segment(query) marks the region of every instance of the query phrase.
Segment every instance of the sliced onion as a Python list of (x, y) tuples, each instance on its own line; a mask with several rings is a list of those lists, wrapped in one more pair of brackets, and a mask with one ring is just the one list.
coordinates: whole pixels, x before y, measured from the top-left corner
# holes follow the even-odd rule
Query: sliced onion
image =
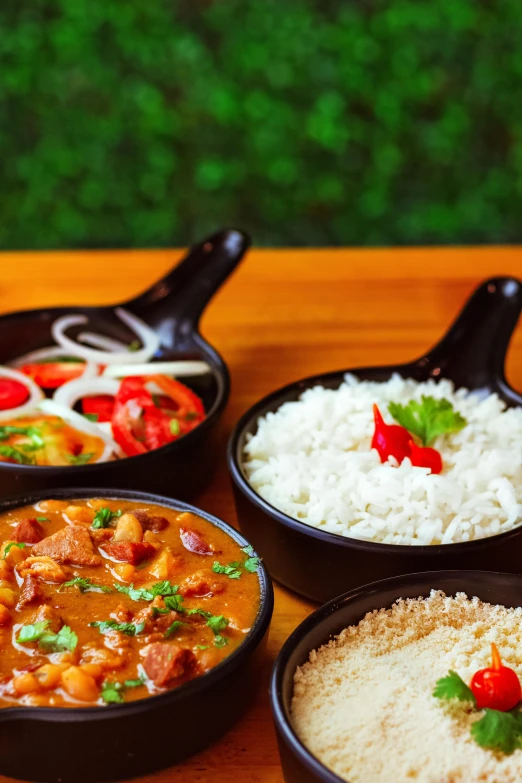
[(42, 390), (33, 380), (23, 373), (13, 369), (4, 366), (0, 366), (0, 378), (7, 378), (15, 380), (26, 386), (30, 394), (29, 398), (23, 405), (9, 409), (0, 411), (0, 421), (5, 421), (12, 418), (16, 418), (34, 413), (36, 405), (44, 398), (44, 394)]
[(114, 378), (119, 378), (131, 376), (142, 376), (159, 374), (178, 377), (203, 375), (211, 372), (211, 367), (206, 362), (200, 361), (172, 361), (168, 362), (152, 362), (144, 364), (120, 364), (107, 366), (103, 372), (101, 377)]
[(74, 428), (96, 437), (100, 438), (110, 447), (112, 452), (118, 453), (119, 448), (113, 438), (96, 424), (75, 411), (65, 406), (58, 403), (53, 399), (46, 399), (38, 404), (38, 409), (50, 415), (59, 417), (71, 424)]
[(82, 377), (68, 382), (64, 384), (56, 390), (53, 396), (53, 401), (70, 409), (72, 409), (79, 400), (89, 396), (104, 395), (108, 395), (115, 396), (119, 390), (120, 384), (117, 380), (108, 378), (99, 377), (86, 379)]
[(16, 368), (28, 364), (37, 363), (47, 359), (56, 357), (57, 359), (60, 357), (70, 356), (71, 354), (66, 352), (61, 346), (50, 346), (39, 349), (30, 352), (9, 362), (8, 366)]
[(78, 335), (78, 341), (106, 351), (129, 351), (128, 346), (122, 342), (106, 336), (91, 332), (83, 332)]
[(87, 316), (77, 315), (64, 316), (56, 320), (52, 325), (52, 334), (57, 343), (73, 355), (101, 364), (120, 364), (124, 363), (135, 364), (148, 361), (156, 352), (159, 346), (159, 338), (155, 331), (136, 316), (122, 308), (116, 308), (115, 313), (129, 328), (133, 330), (140, 339), (143, 345), (141, 349), (135, 352), (125, 351), (106, 352), (80, 345), (65, 334), (68, 329), (88, 322)]

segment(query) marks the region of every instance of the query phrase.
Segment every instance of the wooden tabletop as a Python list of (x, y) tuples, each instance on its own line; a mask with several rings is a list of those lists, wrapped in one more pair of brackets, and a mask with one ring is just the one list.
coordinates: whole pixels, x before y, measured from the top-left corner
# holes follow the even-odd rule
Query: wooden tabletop
[[(204, 317), (201, 330), (226, 358), (232, 375), (232, 396), (223, 421), (221, 466), (212, 484), (197, 501), (200, 506), (234, 524), (236, 518), (225, 461), (225, 441), (235, 421), (253, 402), (270, 391), (299, 377), (324, 371), (373, 364), (395, 363), (417, 357), (436, 341), (476, 285), (485, 278), (498, 275), (522, 275), (522, 252), (518, 248), (456, 248), (348, 250), (253, 250), (215, 298)], [(169, 270), (183, 254), (178, 250), (155, 250), (0, 254), (0, 311), (50, 305), (111, 303), (132, 296)], [(267, 695), (267, 684), (272, 663), (288, 634), (314, 609), (311, 604), (276, 586), (275, 610), (258, 694), (246, 716), (221, 742), (179, 766), (142, 779), (148, 783), (245, 783), (283, 783)], [(522, 328), (512, 341), (507, 368), (507, 377), (516, 388), (522, 390)]]

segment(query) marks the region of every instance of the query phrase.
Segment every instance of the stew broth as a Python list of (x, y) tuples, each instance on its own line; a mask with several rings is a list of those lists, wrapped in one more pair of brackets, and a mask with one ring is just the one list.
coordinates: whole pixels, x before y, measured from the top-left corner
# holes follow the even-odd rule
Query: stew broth
[(135, 700), (173, 688), (213, 668), (242, 642), (254, 622), (261, 601), (256, 559), (251, 551), (241, 549), (227, 534), (199, 516), (162, 507), (123, 500), (95, 499), (59, 501), (51, 500), (0, 514), (0, 708), (17, 704), (43, 706), (91, 706)]

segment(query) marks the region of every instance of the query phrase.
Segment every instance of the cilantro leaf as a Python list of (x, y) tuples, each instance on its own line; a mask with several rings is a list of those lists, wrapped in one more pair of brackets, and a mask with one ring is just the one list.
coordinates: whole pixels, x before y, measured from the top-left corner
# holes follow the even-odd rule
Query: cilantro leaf
[(109, 632), (113, 630), (121, 632), (129, 636), (134, 636), (140, 633), (144, 630), (145, 624), (144, 622), (135, 624), (131, 623), (119, 623), (113, 620), (109, 620), (107, 621), (95, 621), (88, 624), (92, 627), (97, 627), (102, 634)]
[(42, 516), (38, 517), (36, 517), (36, 519), (39, 523), (40, 522), (50, 521), (49, 518)]
[(476, 743), (482, 747), (503, 752), (506, 756), (511, 754), (517, 749), (522, 748), (522, 713), (517, 709), (507, 712), (489, 709), (485, 709), (485, 715), (471, 726), (471, 734)]
[(91, 460), (95, 453), (86, 453), (84, 452), (77, 455), (71, 454), (67, 455), (68, 460), (70, 464), (75, 465), (82, 465), (86, 464)]
[(24, 435), (30, 438), (31, 442), (30, 446), (32, 450), (38, 450), (45, 446), (45, 442), (41, 434), (41, 430), (37, 427), (31, 426), (25, 427), (21, 427), (9, 425), (0, 426), (0, 441), (5, 441), (11, 434), (19, 434)]
[(122, 515), (121, 509), (115, 512), (111, 511), (108, 507), (101, 507), (97, 512), (93, 520), (92, 525), (92, 529), (98, 529), (107, 528), (112, 520)]
[(77, 587), (81, 593), (93, 591), (94, 592), (112, 593), (111, 588), (105, 585), (101, 585), (94, 582), (88, 578), (83, 578), (77, 576), (61, 585), (58, 591), (62, 591), (65, 587)]
[(220, 648), (225, 647), (228, 643), (228, 639), (224, 636), (217, 634), (214, 639), (214, 643), (215, 647)]
[(134, 588), (134, 583), (128, 586), (115, 583), (113, 587), (121, 593), (126, 593), (133, 601), (151, 601), (158, 596), (173, 596), (177, 593), (178, 585), (174, 585), (166, 580), (154, 584), (149, 587), (139, 588)]
[(19, 549), (24, 549), (27, 545), (26, 543), (20, 542), (11, 541), (6, 545), (2, 559), (5, 560), (10, 550), (14, 547), (21, 548)]
[(260, 559), (257, 557), (250, 557), (243, 563), (243, 567), (248, 571), (252, 573), (256, 572), (259, 565)]
[(255, 553), (252, 545), (248, 545), (248, 546), (241, 549), (241, 551), (245, 553), (249, 557), (253, 557)]
[(453, 405), (446, 398), (438, 399), (423, 395), (420, 403), (416, 400), (410, 400), (407, 405), (391, 402), (388, 407), (389, 412), (399, 424), (420, 438), (424, 446), (429, 445), (441, 434), (460, 431), (467, 424), (467, 420), (458, 412), (454, 410)]
[(73, 651), (76, 647), (78, 642), (78, 638), (75, 632), (70, 627), (65, 625), (60, 630), (57, 634), (51, 633), (44, 633), (39, 640), (39, 645), (50, 652), (60, 652), (68, 650)]
[(204, 650), (208, 649), (208, 645), (204, 645), (198, 644), (196, 645), (196, 649), (204, 651), (202, 650)]
[(164, 633), (164, 638), (168, 638), (176, 632), (179, 628), (188, 624), (178, 620), (175, 620)]
[(145, 684), (145, 679), (141, 678), (140, 678), (132, 680), (128, 680), (124, 681), (124, 686), (127, 688), (132, 688), (139, 687)]
[(207, 619), (213, 616), (210, 612), (209, 612), (199, 608), (192, 608), (187, 610), (187, 615), (191, 616), (192, 615), (200, 615)]
[(34, 458), (29, 456), (25, 454), (20, 450), (8, 445), (0, 445), (0, 455), (9, 459), (13, 459), (16, 463), (23, 464), (32, 465), (36, 464)]
[(223, 574), (227, 575), (230, 579), (239, 579), (241, 576), (241, 571), (238, 569), (239, 563), (235, 562), (228, 565), (223, 565), (216, 561), (212, 565), (212, 570), (214, 573)]
[(210, 627), (214, 634), (220, 634), (218, 633), (229, 625), (229, 620), (222, 615), (218, 616), (211, 616), (207, 621), (207, 626)]
[(180, 595), (170, 595), (172, 596), (167, 596), (163, 599), (168, 610), (172, 611), (176, 611), (181, 613), (185, 612), (185, 608), (183, 605), (184, 598)]
[(450, 670), (447, 676), (437, 681), (433, 693), (434, 697), (445, 700), (456, 699), (460, 701), (470, 701), (475, 703), (475, 698), (471, 690), (457, 673)]
[(46, 621), (42, 621), (22, 626), (16, 639), (18, 643), (22, 644), (35, 642), (39, 641), (46, 631), (50, 622)]
[(118, 682), (104, 681), (102, 684), (101, 697), (105, 703), (124, 703), (124, 697), (122, 692), (123, 688), (122, 684)]

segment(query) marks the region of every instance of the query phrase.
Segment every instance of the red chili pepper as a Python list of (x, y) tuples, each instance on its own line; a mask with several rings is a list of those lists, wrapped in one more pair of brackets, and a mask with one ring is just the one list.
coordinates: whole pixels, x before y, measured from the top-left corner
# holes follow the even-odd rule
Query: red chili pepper
[(441, 456), (438, 451), (430, 447), (424, 447), (418, 446), (410, 439), (409, 444), (410, 452), (409, 456), (413, 466), (429, 468), (432, 474), (441, 474), (443, 465)]
[(410, 449), (409, 444), (411, 440), (411, 434), (404, 428), (398, 425), (389, 425), (385, 423), (379, 410), (375, 403), (373, 409), (375, 425), (375, 429), (371, 445), (371, 447), (377, 449), (382, 463), (386, 461), (392, 455), (400, 464), (406, 456), (410, 456)]
[(82, 375), (85, 369), (85, 363), (81, 361), (77, 362), (50, 362), (27, 364), (20, 367), (20, 371), (31, 378), (40, 386), (46, 389), (55, 389), (67, 382), (78, 378)]
[(84, 398), (81, 403), (83, 413), (86, 414), (96, 415), (99, 423), (111, 421), (114, 409), (115, 401), (111, 395), (97, 395)]
[(514, 708), (520, 701), (522, 697), (522, 690), (516, 671), (503, 665), (496, 645), (492, 642), (492, 666), (476, 672), (472, 679), (470, 686), (476, 701), (477, 709), (483, 709), (487, 708), (502, 711), (508, 711)]
[(0, 381), (0, 410), (7, 410), (18, 407), (26, 402), (30, 395), (28, 388), (22, 383), (16, 380), (6, 378), (2, 378)]

